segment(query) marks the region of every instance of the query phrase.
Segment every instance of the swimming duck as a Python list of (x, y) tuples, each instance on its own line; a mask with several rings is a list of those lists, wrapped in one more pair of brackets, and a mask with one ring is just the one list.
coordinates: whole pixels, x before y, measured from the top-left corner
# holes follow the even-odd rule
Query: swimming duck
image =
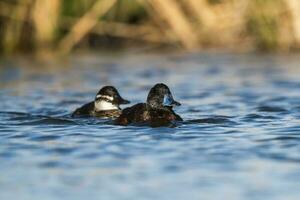
[(81, 116), (89, 116), (107, 118), (114, 118), (118, 117), (121, 113), (121, 108), (118, 106), (121, 104), (126, 104), (130, 103), (130, 101), (123, 99), (120, 95), (115, 87), (111, 86), (106, 86), (102, 88), (101, 88), (97, 94), (94, 101), (88, 103), (78, 108), (72, 113), (72, 117)]
[(148, 95), (146, 103), (139, 103), (130, 107), (124, 109), (121, 114), (115, 121), (115, 125), (123, 125), (125, 126), (132, 123), (144, 124), (149, 125), (153, 127), (166, 126), (172, 125), (174, 121), (183, 121), (182, 118), (173, 111), (173, 106), (180, 106), (181, 104), (173, 99), (173, 97), (168, 86), (162, 83), (159, 83), (152, 87)]

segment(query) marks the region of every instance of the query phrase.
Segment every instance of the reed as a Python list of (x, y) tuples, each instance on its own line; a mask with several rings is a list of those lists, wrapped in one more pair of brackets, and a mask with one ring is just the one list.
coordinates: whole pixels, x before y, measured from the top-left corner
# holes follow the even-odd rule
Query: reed
[(300, 1), (296, 0), (287, 0), (287, 4), (288, 12), (290, 13), (291, 17), (291, 19), (293, 35), (297, 44), (299, 45), (300, 43)]
[(61, 1), (59, 0), (37, 0), (33, 2), (32, 13), (32, 17), (33, 23), (35, 30), (35, 35), (36, 45), (40, 48), (49, 48), (53, 43), (55, 41), (56, 35), (58, 28), (58, 21), (60, 10), (61, 4), (60, 6)]
[(165, 21), (169, 26), (170, 30), (182, 45), (184, 47), (188, 49), (192, 49), (196, 47), (198, 45), (197, 42), (197, 37), (192, 27), (187, 18), (181, 10), (179, 5), (177, 4), (175, 0), (149, 0), (149, 5), (150, 3), (153, 9), (153, 12), (156, 12), (159, 17), (160, 15), (162, 23)]
[(58, 47), (60, 52), (64, 54), (70, 52), (73, 46), (79, 42), (97, 23), (98, 22), (98, 18), (105, 14), (116, 2), (116, 0), (105, 0), (101, 1), (96, 1), (94, 5), (79, 19), (71, 29), (70, 33), (69, 33), (63, 38)]
[(190, 50), (208, 48), (228, 48), (238, 50), (250, 50), (255, 49), (267, 51), (279, 50), (288, 51), (299, 49), (300, 45), (300, 2), (296, 0), (75, 0), (13, 0), (0, 0), (0, 54), (12, 54), (16, 52), (39, 52), (45, 50), (67, 54), (91, 38), (101, 40), (108, 37), (141, 41), (160, 44), (169, 44), (184, 49)]
[[(14, 52), (17, 49), (21, 49), (24, 44), (24, 43), (22, 39), (24, 31), (26, 30), (26, 26), (24, 25), (28, 24), (28, 22), (25, 16), (27, 15), (29, 8), (29, 0), (25, 0), (22, 4), (18, 4), (12, 5), (4, 2), (0, 2), (0, 11), (2, 18), (0, 22), (0, 46), (1, 44), (0, 52), (9, 54)], [(30, 40), (30, 38), (27, 39)]]

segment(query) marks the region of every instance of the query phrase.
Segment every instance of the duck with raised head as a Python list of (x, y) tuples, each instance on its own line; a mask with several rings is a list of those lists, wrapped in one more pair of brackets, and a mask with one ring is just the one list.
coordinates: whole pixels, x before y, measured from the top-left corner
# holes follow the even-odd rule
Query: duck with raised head
[(153, 127), (165, 126), (169, 126), (173, 124), (173, 122), (179, 121), (183, 121), (182, 118), (173, 111), (173, 107), (182, 105), (179, 102), (175, 101), (168, 86), (162, 83), (159, 83), (152, 87), (148, 95), (146, 103), (139, 103), (130, 107), (124, 109), (119, 117), (114, 121), (116, 125), (123, 125), (125, 126), (133, 123), (136, 124), (144, 124)]
[(100, 89), (95, 98), (94, 101), (88, 103), (78, 108), (72, 113), (72, 117), (77, 117), (88, 116), (104, 118), (114, 118), (118, 117), (121, 113), (121, 110), (120, 105), (123, 104), (128, 104), (131, 102), (130, 101), (123, 99), (120, 95), (116, 88), (112, 86), (104, 86), (104, 87)]

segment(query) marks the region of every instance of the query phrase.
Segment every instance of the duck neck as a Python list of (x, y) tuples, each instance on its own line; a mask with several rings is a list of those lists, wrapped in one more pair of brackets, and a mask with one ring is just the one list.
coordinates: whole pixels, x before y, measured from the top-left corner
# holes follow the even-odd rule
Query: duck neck
[(168, 111), (172, 110), (172, 107), (158, 106), (156, 106), (154, 107), (147, 103), (147, 110), (151, 110), (149, 111), (153, 110), (154, 112), (154, 110), (161, 111)]

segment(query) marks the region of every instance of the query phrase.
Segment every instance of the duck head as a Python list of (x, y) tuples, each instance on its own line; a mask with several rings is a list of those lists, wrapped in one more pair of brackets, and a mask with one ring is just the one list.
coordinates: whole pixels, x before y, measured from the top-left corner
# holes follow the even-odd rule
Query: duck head
[(112, 86), (106, 86), (102, 88), (101, 88), (97, 94), (94, 102), (96, 111), (100, 111), (111, 110), (120, 109), (119, 105), (124, 104), (128, 104), (131, 102), (127, 100), (122, 98), (116, 88)]
[(168, 86), (162, 83), (159, 83), (154, 86), (151, 89), (148, 95), (147, 100), (147, 106), (148, 106), (153, 109), (169, 109), (174, 107), (175, 106), (179, 106), (181, 105), (179, 102), (175, 101)]

